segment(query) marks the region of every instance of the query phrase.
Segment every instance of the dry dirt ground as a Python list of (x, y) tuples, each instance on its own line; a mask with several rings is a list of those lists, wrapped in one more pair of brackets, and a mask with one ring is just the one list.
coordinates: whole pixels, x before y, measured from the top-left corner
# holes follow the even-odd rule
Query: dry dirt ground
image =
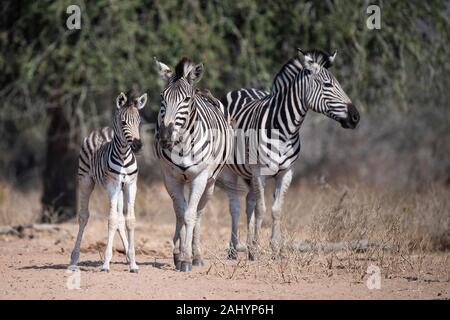
[[(228, 231), (228, 226), (221, 227), (218, 232), (211, 233), (203, 228), (204, 244), (215, 242), (214, 247), (218, 250), (209, 249), (207, 245), (204, 250), (205, 266), (190, 273), (182, 273), (175, 270), (172, 264), (171, 253), (172, 223), (153, 225), (141, 221), (136, 231), (137, 235), (136, 243), (137, 259), (140, 270), (138, 274), (129, 273), (124, 256), (120, 251), (114, 251), (110, 274), (101, 272), (101, 261), (105, 243), (107, 223), (105, 218), (95, 217), (89, 221), (84, 238), (80, 260), (80, 289), (69, 289), (74, 274), (66, 270), (77, 229), (76, 223), (68, 223), (60, 226), (60, 230), (50, 231), (25, 230), (20, 237), (13, 235), (0, 235), (0, 299), (450, 299), (450, 283), (448, 279), (449, 266), (446, 259), (442, 260), (444, 252), (428, 257), (438, 261), (445, 261), (438, 266), (427, 264), (419, 277), (406, 273), (381, 277), (381, 289), (369, 290), (366, 284), (367, 277), (356, 277), (343, 269), (335, 268), (328, 272), (322, 270), (306, 269), (293, 278), (285, 279), (281, 277), (274, 280), (264, 276), (268, 269), (260, 263), (246, 261), (244, 252), (238, 261), (229, 261), (225, 259)], [(116, 235), (115, 248), (120, 250), (121, 246)], [(239, 268), (244, 264), (247, 272), (240, 272)]]

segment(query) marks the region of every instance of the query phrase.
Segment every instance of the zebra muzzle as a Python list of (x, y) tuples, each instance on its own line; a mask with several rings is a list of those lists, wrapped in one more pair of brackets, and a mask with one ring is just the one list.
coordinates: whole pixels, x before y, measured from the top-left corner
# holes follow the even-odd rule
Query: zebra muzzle
[(347, 107), (347, 118), (341, 120), (341, 126), (344, 128), (355, 129), (360, 120), (360, 116), (358, 111), (353, 103), (349, 103)]
[(174, 145), (174, 144), (178, 142), (179, 138), (179, 134), (175, 129), (174, 131), (174, 127), (173, 123), (172, 123), (167, 126), (163, 124), (161, 124), (159, 135), (159, 140), (160, 144), (163, 148), (167, 148)]
[(142, 146), (142, 142), (141, 139), (133, 139), (133, 141), (131, 145), (131, 148), (133, 152), (137, 152), (141, 150)]

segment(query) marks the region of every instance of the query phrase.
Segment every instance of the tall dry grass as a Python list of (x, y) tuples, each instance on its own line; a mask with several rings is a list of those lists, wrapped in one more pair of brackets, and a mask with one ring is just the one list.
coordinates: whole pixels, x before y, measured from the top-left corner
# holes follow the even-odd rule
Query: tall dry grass
[[(263, 235), (260, 245), (259, 260), (255, 263), (248, 261), (243, 253), (237, 263), (229, 263), (226, 259), (224, 247), (224, 234), (218, 234), (205, 245), (213, 262), (208, 273), (213, 273), (225, 278), (261, 278), (269, 281), (294, 282), (304, 278), (305, 274), (318, 271), (327, 276), (337, 273), (351, 274), (356, 282), (362, 281), (370, 264), (379, 267), (385, 277), (395, 277), (403, 275), (409, 279), (420, 279), (430, 272), (431, 265), (446, 282), (449, 278), (450, 218), (450, 204), (449, 189), (440, 185), (433, 185), (424, 192), (416, 193), (394, 193), (388, 190), (378, 190), (360, 186), (347, 186), (340, 184), (305, 185), (301, 184), (291, 188), (287, 196), (283, 219), (283, 249), (281, 257), (274, 257), (269, 246), (271, 216), (268, 209), (263, 225)], [(224, 202), (222, 196), (214, 198), (210, 205), (209, 228), (229, 222), (224, 217)], [(245, 222), (241, 217), (240, 234), (241, 241), (245, 241)], [(270, 210), (271, 197), (266, 196)]]

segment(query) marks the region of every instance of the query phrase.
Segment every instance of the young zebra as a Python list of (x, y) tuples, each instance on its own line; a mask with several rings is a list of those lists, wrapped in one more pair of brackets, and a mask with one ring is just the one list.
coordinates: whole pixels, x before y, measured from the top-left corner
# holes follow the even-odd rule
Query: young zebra
[[(227, 181), (232, 217), (232, 238), (230, 244), (230, 258), (236, 258), (237, 240), (237, 223), (239, 216), (239, 204), (235, 188), (229, 186), (237, 183), (238, 176), (245, 180), (250, 190), (247, 195), (247, 223), (248, 227), (247, 244), (249, 259), (255, 259), (259, 233), (266, 208), (264, 197), (264, 188), (267, 177), (274, 177), (276, 182), (272, 215), (273, 219), (271, 245), (274, 253), (278, 254), (280, 247), (280, 222), (283, 199), (292, 179), (292, 165), (299, 155), (300, 149), (300, 136), (299, 131), (308, 109), (324, 114), (340, 123), (342, 127), (354, 129), (358, 123), (360, 118), (358, 111), (335, 78), (328, 70), (336, 56), (336, 52), (331, 55), (318, 50), (304, 51), (298, 49), (298, 55), (287, 62), (275, 78), (270, 92), (251, 89), (242, 89), (230, 92), (221, 100), (228, 110), (236, 132), (241, 132), (250, 139), (244, 150), (245, 154), (253, 154), (253, 159), (245, 158), (244, 162), (238, 160), (239, 152), (235, 152), (233, 161), (227, 166), (226, 174), (223, 178)], [(248, 136), (251, 131), (258, 133), (252, 138)]]
[[(176, 216), (176, 226), (173, 240), (174, 246), (173, 255), (176, 268), (182, 271), (190, 271), (193, 266), (203, 266), (200, 247), (200, 221), (207, 202), (213, 191), (216, 178), (222, 169), (232, 149), (232, 130), (223, 112), (224, 108), (220, 101), (212, 96), (208, 91), (195, 91), (194, 84), (201, 78), (204, 69), (202, 64), (196, 64), (184, 57), (177, 65), (174, 72), (165, 64), (157, 61), (160, 75), (167, 83), (161, 94), (161, 108), (159, 112), (156, 131), (155, 148), (163, 172), (166, 189), (173, 201), (173, 205)], [(187, 202), (184, 196), (184, 185), (189, 186), (189, 197)]]
[[(89, 218), (89, 200), (95, 184), (103, 185), (108, 193), (110, 201), (110, 208), (108, 226), (108, 238), (102, 270), (109, 272), (112, 255), (113, 240), (116, 230), (118, 230), (130, 265), (130, 271), (137, 273), (138, 267), (135, 261), (134, 238), (135, 218), (134, 207), (138, 169), (135, 154), (141, 149), (142, 145), (139, 133), (140, 116), (138, 111), (145, 106), (147, 99), (147, 93), (137, 98), (130, 92), (126, 94), (122, 93), (116, 98), (116, 108), (113, 119), (113, 129), (106, 127), (99, 131), (93, 131), (84, 141), (80, 151), (78, 175), (79, 205), (79, 229), (75, 245), (71, 257), (70, 269), (76, 269), (80, 251), (80, 246), (84, 230)], [(129, 244), (125, 232), (125, 225), (128, 232)]]

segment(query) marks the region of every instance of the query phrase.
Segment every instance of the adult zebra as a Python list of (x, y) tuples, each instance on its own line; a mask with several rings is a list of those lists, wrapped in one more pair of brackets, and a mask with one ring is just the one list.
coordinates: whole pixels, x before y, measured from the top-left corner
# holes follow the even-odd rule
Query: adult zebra
[[(142, 145), (139, 133), (140, 116), (138, 111), (145, 106), (147, 99), (147, 94), (137, 97), (129, 91), (126, 96), (123, 92), (116, 99), (116, 108), (113, 118), (113, 129), (106, 127), (101, 130), (93, 131), (89, 136), (85, 138), (80, 151), (78, 172), (79, 206), (79, 229), (75, 245), (71, 255), (70, 269), (76, 269), (80, 251), (80, 246), (84, 230), (89, 218), (89, 200), (95, 184), (104, 185), (110, 200), (110, 208), (108, 226), (108, 238), (102, 270), (108, 272), (110, 267), (110, 261), (112, 257), (112, 247), (115, 233), (118, 229), (130, 266), (130, 271), (135, 273), (139, 270), (135, 261), (134, 238), (135, 217), (134, 208), (138, 170), (135, 154), (141, 149)], [(125, 233), (125, 221), (128, 234), (129, 243)]]
[(332, 55), (318, 50), (303, 51), (298, 48), (298, 55), (286, 63), (275, 78), (270, 92), (253, 89), (242, 89), (230, 92), (222, 99), (222, 103), (226, 106), (238, 139), (246, 142), (242, 150), (236, 145), (233, 160), (228, 164), (224, 183), (229, 192), (232, 218), (232, 235), (230, 245), (230, 258), (236, 258), (237, 240), (237, 223), (239, 216), (239, 206), (236, 191), (232, 186), (236, 185), (238, 176), (246, 181), (250, 189), (247, 195), (247, 223), (248, 227), (247, 244), (249, 259), (255, 259), (257, 244), (263, 216), (266, 210), (264, 192), (266, 178), (272, 176), (276, 181), (272, 217), (273, 218), (271, 244), (276, 255), (280, 248), (280, 222), (283, 199), (292, 179), (292, 165), (299, 155), (300, 149), (300, 138), (299, 131), (308, 109), (324, 114), (341, 123), (341, 127), (354, 129), (360, 120), (358, 111), (329, 70), (336, 56), (336, 51)]
[[(173, 255), (176, 268), (182, 271), (191, 271), (192, 265), (197, 266), (203, 265), (200, 248), (200, 220), (207, 202), (213, 191), (216, 178), (222, 169), (232, 150), (232, 130), (225, 116), (223, 105), (208, 92), (195, 90), (194, 85), (202, 76), (204, 69), (202, 64), (196, 64), (184, 57), (177, 65), (174, 73), (166, 64), (156, 61), (161, 75), (167, 83), (161, 94), (161, 106), (157, 123), (155, 145), (157, 155), (163, 172), (166, 189), (172, 199), (176, 218), (176, 227), (173, 239), (174, 246)], [(187, 204), (184, 196), (184, 185), (189, 185), (189, 197)]]

